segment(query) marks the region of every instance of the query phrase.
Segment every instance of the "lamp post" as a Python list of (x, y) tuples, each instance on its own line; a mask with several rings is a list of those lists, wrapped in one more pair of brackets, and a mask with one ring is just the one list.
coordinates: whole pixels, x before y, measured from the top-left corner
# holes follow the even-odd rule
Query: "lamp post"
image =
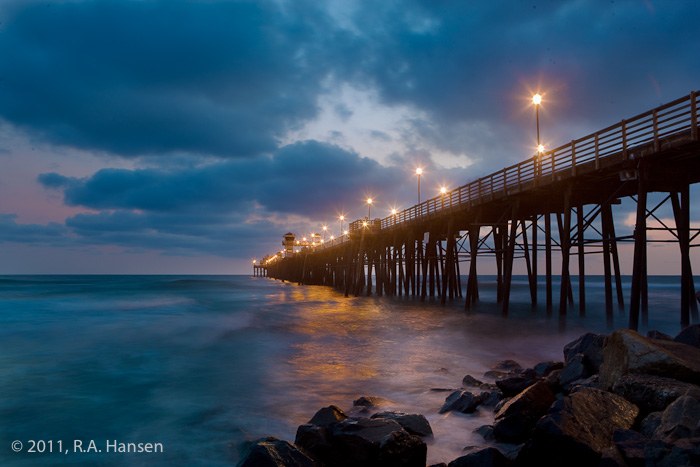
[(340, 215), (339, 217), (340, 223), (340, 230), (342, 236), (343, 228), (343, 222), (345, 217), (344, 215)]
[(441, 209), (444, 210), (444, 195), (445, 195), (447, 191), (446, 187), (442, 186), (440, 189), (441, 197)]
[(368, 220), (372, 219), (371, 218), (371, 206), (373, 201), (372, 198), (368, 198), (367, 200), (368, 208)]
[(393, 224), (396, 225), (396, 220), (397, 210), (394, 208), (392, 208), (391, 213), (393, 217)]
[(327, 228), (327, 226), (325, 225), (322, 226), (323, 232), (323, 241), (325, 244), (325, 239)]
[(422, 168), (417, 168), (416, 171), (416, 173), (418, 177), (418, 204), (420, 204), (421, 193), (420, 192), (420, 179), (422, 172)]

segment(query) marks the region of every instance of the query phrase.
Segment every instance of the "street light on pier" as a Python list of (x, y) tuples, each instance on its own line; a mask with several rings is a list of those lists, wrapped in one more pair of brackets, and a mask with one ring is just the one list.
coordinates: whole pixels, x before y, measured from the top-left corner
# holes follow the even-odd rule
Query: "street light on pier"
[(322, 226), (323, 232), (323, 241), (325, 244), (325, 237), (327, 229), (327, 226), (325, 225)]
[(372, 198), (368, 198), (367, 200), (368, 208), (368, 219), (371, 219), (371, 206), (373, 201)]
[(441, 200), (441, 209), (445, 210), (444, 209), (444, 196), (447, 192), (447, 190), (445, 186), (443, 186), (440, 188)]
[(422, 168), (417, 168), (416, 171), (416, 173), (418, 177), (418, 204), (420, 204), (421, 195), (420, 190), (420, 179), (422, 172)]
[(395, 226), (396, 224), (396, 220), (397, 210), (394, 208), (392, 208), (391, 213), (393, 217), (394, 223)]

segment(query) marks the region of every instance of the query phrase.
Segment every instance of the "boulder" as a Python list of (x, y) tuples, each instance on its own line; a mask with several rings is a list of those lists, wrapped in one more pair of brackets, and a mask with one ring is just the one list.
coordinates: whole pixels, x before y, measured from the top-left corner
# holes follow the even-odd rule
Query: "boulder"
[(614, 332), (606, 338), (603, 350), (604, 361), (600, 368), (600, 383), (602, 388), (609, 390), (623, 375), (643, 373), (652, 375), (668, 377), (695, 384), (700, 383), (700, 349), (676, 342), (668, 342), (661, 340), (649, 340), (633, 330), (619, 330)]
[(508, 467), (510, 464), (510, 460), (497, 449), (493, 447), (483, 447), (483, 448), (473, 451), (466, 455), (458, 458), (449, 463), (447, 467)]
[(635, 431), (627, 429), (621, 429), (614, 432), (613, 439), (616, 447), (624, 460), (625, 464), (631, 467), (645, 467), (645, 446), (649, 443), (649, 439)]
[(549, 375), (552, 371), (556, 370), (560, 370), (564, 368), (564, 362), (556, 361), (548, 361), (544, 362), (539, 362), (534, 368), (535, 372), (538, 377), (545, 377)]
[(353, 401), (353, 407), (373, 408), (378, 407), (384, 405), (391, 404), (391, 401), (377, 396), (363, 396)]
[(271, 437), (267, 437), (258, 440), (251, 443), (246, 447), (243, 459), (237, 465), (237, 467), (316, 467), (317, 463), (293, 444), (286, 441)]
[(492, 366), (492, 370), (498, 371), (507, 372), (514, 370), (521, 369), (521, 365), (517, 362), (513, 360), (503, 360)]
[(586, 356), (582, 353), (578, 353), (569, 358), (566, 363), (559, 376), (559, 384), (566, 392), (572, 387), (574, 382), (589, 377), (592, 373), (589, 367), (586, 363)]
[(489, 441), (495, 439), (494, 433), (494, 429), (493, 425), (483, 425), (472, 431), (482, 436), (485, 440)]
[(695, 391), (700, 398), (700, 386), (665, 377), (642, 374), (627, 374), (616, 381), (612, 388), (612, 391), (638, 406), (643, 414), (647, 414), (657, 411), (662, 411), (672, 402), (689, 391)]
[(590, 368), (592, 373), (598, 373), (601, 364), (603, 360), (602, 351), (606, 335), (602, 334), (586, 333), (581, 336), (576, 340), (566, 345), (564, 348), (565, 363), (578, 354), (583, 354)]
[(553, 393), (558, 393), (563, 391), (562, 387), (561, 387), (559, 378), (562, 370), (560, 369), (553, 370), (546, 378), (545, 382)]
[(465, 387), (482, 387), (485, 383), (475, 378), (470, 375), (466, 375), (463, 379), (462, 382), (462, 386)]
[(505, 377), (496, 381), (496, 385), (502, 392), (504, 396), (508, 397), (515, 396), (533, 384), (539, 379), (533, 369), (526, 369), (511, 373)]
[(553, 403), (546, 415), (537, 422), (532, 438), (524, 445), (517, 458), (517, 465), (560, 466), (586, 466), (597, 465), (601, 458), (602, 450), (613, 444), (613, 435), (617, 429), (627, 429), (631, 428), (639, 412), (638, 408), (620, 396), (593, 388), (581, 388), (580, 390)]
[(473, 413), (480, 404), (481, 404), (482, 400), (481, 396), (467, 391), (458, 390), (454, 392), (447, 397), (443, 406), (438, 413), (444, 413), (450, 411), (465, 413)]
[(621, 454), (614, 445), (604, 448), (601, 452), (601, 457), (600, 461), (596, 467), (629, 467), (624, 460)]
[(661, 467), (696, 466), (700, 465), (700, 438), (684, 438), (676, 441), (668, 446), (662, 457), (656, 459), (655, 464), (649, 464)]
[(316, 413), (308, 423), (309, 424), (320, 426), (325, 426), (335, 422), (343, 420), (347, 418), (346, 414), (338, 407), (332, 404), (331, 406), (320, 409)]
[(650, 330), (649, 332), (648, 330), (646, 337), (650, 339), (655, 339), (668, 341), (672, 341), (673, 339), (672, 337), (667, 334), (664, 333), (657, 330)]
[(518, 395), (514, 397), (504, 405), (495, 416), (495, 420), (493, 428), (494, 436), (500, 441), (515, 443), (524, 442), (531, 434), (537, 422), (547, 411), (556, 398), (544, 381), (540, 381), (531, 386)]
[(374, 414), (371, 418), (377, 418), (393, 420), (400, 424), (408, 433), (421, 437), (428, 437), (433, 436), (433, 431), (427, 419), (421, 414), (411, 414), (395, 411), (385, 411)]
[(479, 395), (482, 400), (481, 405), (488, 407), (493, 407), (497, 405), (501, 401), (502, 397), (502, 393), (497, 389), (493, 389), (493, 390), (481, 392)]
[(652, 438), (656, 439), (660, 439), (666, 442), (672, 442), (678, 439), (683, 438), (700, 437), (700, 402), (692, 397), (684, 395), (678, 398), (665, 409), (661, 416), (659, 425), (652, 434)]
[(573, 392), (583, 387), (599, 388), (599, 379), (598, 375), (594, 375), (571, 382), (569, 392)]
[(694, 324), (685, 327), (673, 340), (674, 342), (681, 343), (695, 347), (700, 349), (700, 324)]

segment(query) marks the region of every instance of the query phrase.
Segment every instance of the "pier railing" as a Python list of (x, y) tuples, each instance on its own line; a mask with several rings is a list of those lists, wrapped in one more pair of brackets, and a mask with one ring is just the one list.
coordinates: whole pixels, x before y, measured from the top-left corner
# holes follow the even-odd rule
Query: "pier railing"
[[(661, 145), (663, 139), (676, 134), (686, 134), (693, 140), (698, 140), (698, 118), (697, 91), (686, 96), (576, 140), (484, 177), (379, 220), (370, 221), (372, 230), (389, 230), (416, 221), (420, 221), (441, 215), (454, 208), (470, 207), (505, 196), (534, 188), (577, 175), (578, 170), (585, 166), (598, 170), (611, 158), (636, 159), (644, 155), (630, 150), (651, 143), (654, 152), (664, 149)], [(355, 221), (350, 233), (323, 244), (322, 248), (332, 247), (347, 242), (349, 236), (363, 228), (362, 221)]]

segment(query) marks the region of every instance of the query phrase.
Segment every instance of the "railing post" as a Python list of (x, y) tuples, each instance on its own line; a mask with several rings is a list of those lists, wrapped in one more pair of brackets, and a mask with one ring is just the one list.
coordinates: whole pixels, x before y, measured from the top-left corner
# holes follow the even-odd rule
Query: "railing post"
[(521, 191), (522, 191), (521, 172), (521, 164), (518, 164), (517, 176), (518, 186), (518, 190)]
[(503, 170), (503, 186), (504, 196), (507, 196), (508, 192), (507, 194), (507, 170), (505, 167)]
[(595, 132), (595, 168), (596, 170), (600, 169), (599, 154), (599, 134)]
[(626, 131), (626, 120), (623, 119), (621, 123), (622, 135), (622, 147), (623, 157), (624, 159), (628, 159)]
[(695, 91), (693, 91), (690, 96), (691, 100), (691, 138), (694, 140), (698, 140), (698, 121), (697, 100), (697, 96)]
[(575, 146), (575, 142), (576, 141), (572, 140), (571, 145), (571, 149), (572, 169), (572, 176), (576, 176), (577, 171), (576, 170), (576, 157)]
[(555, 180), (555, 151), (554, 149), (551, 153), (551, 160), (550, 164), (551, 176), (551, 181), (554, 182)]
[(657, 152), (659, 151), (659, 145), (658, 124), (658, 111), (655, 109), (653, 113), (653, 126), (654, 144), (653, 142), (654, 151)]

